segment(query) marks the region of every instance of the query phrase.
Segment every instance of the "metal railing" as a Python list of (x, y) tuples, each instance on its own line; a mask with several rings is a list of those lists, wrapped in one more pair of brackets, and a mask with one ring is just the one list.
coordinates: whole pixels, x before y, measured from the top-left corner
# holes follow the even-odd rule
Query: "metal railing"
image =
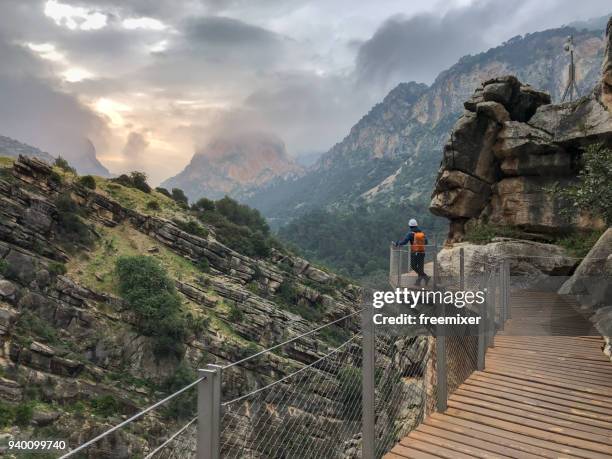
[[(417, 263), (422, 263), (425, 274), (430, 277), (428, 286), (432, 286), (437, 279), (438, 271), (436, 254), (438, 253), (438, 248), (437, 243), (426, 245), (424, 252), (413, 252), (410, 245), (398, 246), (392, 243), (390, 246), (389, 283), (393, 288), (407, 288), (415, 286), (421, 286), (421, 281), (416, 271), (416, 267)], [(418, 255), (423, 257), (422, 261), (417, 260)]]
[[(145, 458), (182, 458), (215, 459), (222, 458), (380, 458), (433, 411), (445, 411), (448, 398), (475, 370), (484, 370), (486, 349), (493, 345), (493, 336), (509, 316), (509, 265), (507, 260), (484, 261), (479, 273), (466, 276), (463, 249), (459, 254), (458, 276), (439, 277), (435, 246), (429, 251), (434, 265), (430, 291), (486, 290), (485, 303), (462, 309), (462, 314), (481, 317), (477, 327), (445, 329), (441, 326), (433, 327), (428, 333), (398, 334), (386, 328), (374, 325), (371, 305), (226, 366), (210, 365), (200, 371), (196, 381), (67, 453), (62, 458), (74, 457), (108, 436), (140, 419), (189, 390), (197, 388), (196, 414), (183, 425), (170, 428), (171, 433), (140, 452)], [(456, 313), (454, 306), (439, 304), (435, 312), (437, 316)], [(301, 363), (287, 356), (289, 351), (303, 350), (308, 348)], [(361, 326), (352, 323), (348, 330), (339, 326), (356, 319), (361, 313)], [(84, 457), (103, 457), (94, 453)], [(391, 250), (401, 256), (402, 250)]]

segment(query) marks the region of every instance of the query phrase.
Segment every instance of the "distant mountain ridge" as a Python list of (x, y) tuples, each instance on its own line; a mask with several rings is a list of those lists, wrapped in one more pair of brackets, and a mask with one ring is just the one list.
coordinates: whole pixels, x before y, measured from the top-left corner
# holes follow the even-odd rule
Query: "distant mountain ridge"
[[(92, 142), (88, 139), (84, 139), (81, 153), (78, 157), (59, 154), (65, 159), (81, 174), (91, 174), (109, 178), (111, 175), (107, 168), (100, 163), (96, 155), (96, 150)], [(0, 156), (18, 157), (20, 154), (23, 155), (38, 158), (52, 164), (57, 157), (35, 147), (9, 137), (0, 135)]]
[(195, 200), (201, 197), (217, 199), (227, 195), (234, 197), (248, 197), (249, 190), (264, 186), (276, 178), (294, 177), (302, 172), (303, 168), (292, 160), (287, 154), (284, 143), (276, 137), (260, 133), (249, 133), (232, 136), (222, 136), (215, 139), (195, 154), (182, 172), (162, 182), (161, 187), (183, 189), (190, 199)]
[(499, 46), (482, 53), (463, 57), (453, 66), (439, 75), (431, 86), (412, 82), (400, 84), (355, 125), (344, 139), (333, 147), (303, 176), (277, 181), (253, 193), (246, 201), (250, 205), (256, 207), (279, 225), (311, 210), (323, 208), (346, 211), (364, 204), (371, 206), (388, 206), (406, 202), (426, 204), (429, 198), (445, 140), (452, 126), (463, 110), (463, 101), (467, 100), (481, 82), (494, 76), (512, 74), (535, 87), (550, 92), (554, 101), (559, 100), (566, 83), (568, 59), (562, 48), (568, 35), (573, 34), (576, 45), (576, 60), (578, 84), (583, 94), (591, 90), (598, 78), (604, 46), (603, 31), (563, 27), (515, 37)]
[(52, 155), (37, 148), (8, 137), (0, 135), (0, 156), (5, 156), (17, 158), (19, 155), (23, 155), (37, 158), (50, 163), (55, 159)]

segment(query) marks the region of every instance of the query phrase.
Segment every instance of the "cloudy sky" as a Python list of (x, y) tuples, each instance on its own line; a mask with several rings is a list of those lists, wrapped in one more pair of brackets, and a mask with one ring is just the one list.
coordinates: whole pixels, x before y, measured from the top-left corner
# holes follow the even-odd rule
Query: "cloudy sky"
[(342, 138), (361, 116), (398, 82), (413, 80), (428, 83), (464, 54), (480, 52), (515, 36), (609, 13), (612, 6), (607, 0), (350, 0), (0, 0), (0, 133), (31, 143), (54, 154), (81, 151), (86, 137), (94, 143), (100, 160), (114, 173), (137, 169), (146, 171), (154, 184), (181, 170), (197, 148), (215, 136), (247, 130), (273, 133), (284, 141), (293, 156), (323, 151)]

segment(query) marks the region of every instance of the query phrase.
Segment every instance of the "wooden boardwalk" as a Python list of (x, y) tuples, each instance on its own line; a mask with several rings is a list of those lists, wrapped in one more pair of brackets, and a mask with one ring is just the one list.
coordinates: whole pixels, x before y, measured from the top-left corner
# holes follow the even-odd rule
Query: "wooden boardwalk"
[(582, 317), (573, 299), (549, 293), (523, 292), (511, 298), (512, 318), (495, 339), (495, 346), (487, 351), (485, 371), (475, 371), (449, 398), (445, 413), (433, 413), (386, 455), (386, 459), (413, 458), (417, 459), (442, 458), (454, 459), (471, 458), (612, 458), (612, 364), (601, 351), (602, 339), (594, 333), (589, 322)]

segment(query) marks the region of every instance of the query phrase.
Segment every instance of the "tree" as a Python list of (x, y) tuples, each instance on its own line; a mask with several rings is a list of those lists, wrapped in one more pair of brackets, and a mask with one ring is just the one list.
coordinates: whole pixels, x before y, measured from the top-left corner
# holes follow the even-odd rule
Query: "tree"
[(181, 312), (181, 301), (176, 291), (174, 283), (169, 277), (163, 267), (152, 257), (139, 255), (122, 257), (117, 260), (116, 264), (119, 292), (127, 303), (134, 314), (136, 319), (136, 327), (141, 334), (153, 338), (155, 355), (159, 356), (174, 355), (180, 358), (184, 352), (184, 341), (188, 334), (188, 327), (184, 316)]
[(558, 196), (570, 202), (571, 206), (566, 212), (573, 213), (577, 210), (586, 210), (594, 215), (602, 217), (607, 225), (612, 225), (612, 184), (612, 149), (601, 144), (587, 146), (582, 157), (583, 166), (578, 175), (578, 183), (561, 189), (557, 184), (552, 191)]
[(63, 156), (58, 156), (54, 162), (54, 166), (58, 167), (59, 168), (66, 172), (69, 172), (73, 174), (77, 174), (75, 168), (71, 167), (67, 160), (62, 157)]
[(179, 188), (172, 188), (171, 192), (173, 200), (177, 202), (180, 205), (185, 208), (187, 208), (188, 204), (188, 199), (183, 190)]

